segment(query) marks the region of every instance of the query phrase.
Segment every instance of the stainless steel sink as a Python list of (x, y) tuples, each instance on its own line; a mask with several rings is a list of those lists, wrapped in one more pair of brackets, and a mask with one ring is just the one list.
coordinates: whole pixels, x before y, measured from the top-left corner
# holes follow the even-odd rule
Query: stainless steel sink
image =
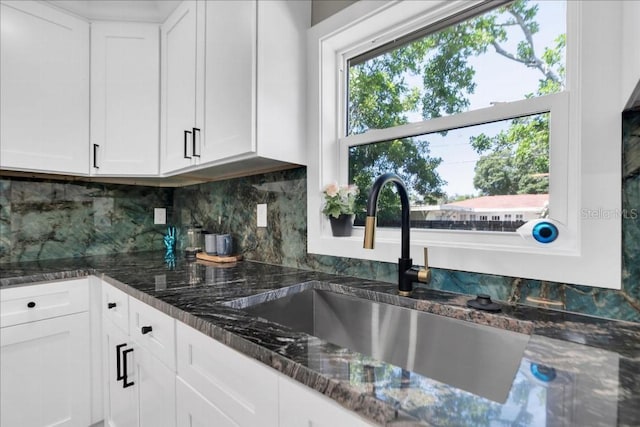
[(322, 290), (308, 289), (298, 293), (244, 308), (252, 314), (372, 357), (500, 403), (505, 403), (530, 335), (528, 335), (477, 324), (383, 303)]

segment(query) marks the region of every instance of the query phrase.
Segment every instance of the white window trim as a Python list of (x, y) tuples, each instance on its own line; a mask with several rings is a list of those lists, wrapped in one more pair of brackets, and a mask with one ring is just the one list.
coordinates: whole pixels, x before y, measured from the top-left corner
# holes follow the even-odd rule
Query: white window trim
[[(621, 285), (621, 219), (616, 217), (621, 205), (621, 170), (620, 166), (622, 94), (622, 1), (569, 1), (568, 6), (567, 93), (500, 105), (467, 113), (465, 118), (506, 113), (540, 104), (538, 112), (551, 110), (550, 211), (562, 237), (548, 245), (537, 244), (527, 233), (525, 238), (515, 233), (476, 232), (433, 230), (411, 230), (411, 252), (415, 264), (422, 265), (422, 247), (429, 247), (429, 264), (434, 267), (619, 289)], [(396, 262), (400, 254), (400, 230), (378, 229), (375, 250), (362, 249), (363, 229), (356, 228), (352, 237), (332, 238), (328, 220), (322, 214), (322, 187), (332, 181), (346, 183), (346, 145), (356, 145), (363, 136), (356, 135), (340, 140), (343, 131), (340, 119), (344, 107), (340, 73), (344, 72), (346, 54), (370, 49), (410, 30), (438, 20), (477, 2), (443, 0), (386, 2), (362, 0), (310, 29), (308, 36), (309, 67), (308, 110), (309, 151), (308, 168), (308, 253), (391, 262)], [(403, 126), (402, 131), (413, 132), (420, 126), (447, 126), (457, 120), (454, 116)], [(388, 130), (375, 130), (383, 141)]]

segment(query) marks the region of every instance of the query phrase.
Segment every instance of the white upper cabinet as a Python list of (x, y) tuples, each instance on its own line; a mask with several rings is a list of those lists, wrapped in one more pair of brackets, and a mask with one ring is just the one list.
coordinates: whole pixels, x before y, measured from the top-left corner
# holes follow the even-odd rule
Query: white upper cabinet
[(156, 176), (159, 171), (159, 81), (160, 77), (159, 42), (159, 25), (155, 24), (108, 22), (91, 22), (91, 171), (93, 175), (123, 175), (132, 176), (147, 175)]
[(253, 151), (255, 150), (255, 129), (256, 107), (255, 103), (256, 81), (256, 38), (257, 6), (255, 1), (240, 0), (232, 2), (210, 2), (206, 4), (206, 96), (205, 100), (206, 114), (205, 123), (207, 131), (203, 152), (205, 161), (214, 161)]
[(306, 164), (306, 32), (310, 24), (310, 1), (255, 1), (184, 1), (159, 25), (111, 21), (85, 21), (41, 2), (0, 0), (2, 9), (1, 66), (1, 101), (0, 168), (36, 172), (119, 177), (162, 177), (187, 173), (194, 179), (202, 178), (236, 176), (282, 168), (290, 164)]
[(164, 175), (188, 171), (193, 177), (237, 175), (277, 168), (285, 164), (306, 164), (305, 126), (306, 62), (306, 31), (310, 23), (310, 1), (241, 1), (184, 2), (162, 26), (163, 63), (162, 68), (162, 121), (161, 171)]
[(89, 173), (89, 23), (41, 3), (24, 1), (3, 1), (0, 5), (1, 28), (0, 49), (0, 168), (7, 169), (85, 175)]
[(305, 135), (305, 95), (306, 91), (305, 64), (306, 31), (310, 23), (310, 1), (272, 1), (266, 2), (243, 0), (231, 2), (206, 2), (206, 43), (205, 120), (206, 136), (204, 140), (202, 162), (226, 162), (259, 156), (265, 159), (298, 164), (306, 164)]
[(205, 3), (187, 0), (183, 2), (169, 17), (161, 27), (162, 64), (161, 69), (161, 91), (162, 95), (161, 108), (161, 173), (171, 173), (196, 165), (201, 149), (199, 145), (202, 135), (204, 87), (203, 73), (204, 69), (204, 15), (203, 10)]

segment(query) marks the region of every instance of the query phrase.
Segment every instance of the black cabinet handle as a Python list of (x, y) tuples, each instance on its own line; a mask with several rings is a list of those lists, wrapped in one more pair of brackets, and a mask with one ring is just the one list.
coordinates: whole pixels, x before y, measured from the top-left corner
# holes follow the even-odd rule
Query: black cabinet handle
[(108, 303), (107, 307), (108, 309), (112, 309), (116, 307), (116, 303)]
[(152, 326), (144, 326), (141, 328), (141, 332), (143, 335), (148, 333), (152, 332)]
[(186, 130), (184, 132), (184, 158), (187, 159), (191, 159), (190, 155), (189, 157), (188, 154), (188, 134), (190, 134), (193, 132)]
[(99, 145), (97, 144), (93, 144), (93, 166), (95, 169), (99, 169), (99, 167), (97, 164), (97, 150), (99, 147)]
[(30, 308), (34, 308), (36, 305), (36, 303), (32, 301), (30, 301), (29, 303), (28, 301), (27, 307)]
[[(116, 346), (116, 377), (117, 381), (123, 380), (125, 378), (126, 374), (127, 373), (123, 374), (122, 372), (121, 353), (121, 349), (127, 345), (128, 344), (124, 343)], [(126, 369), (126, 364), (125, 366), (125, 371)]]
[(200, 154), (196, 154), (196, 132), (200, 133), (200, 130), (201, 129), (193, 127), (195, 128), (192, 128), (192, 153), (193, 157), (200, 157)]
[(126, 388), (134, 385), (133, 381), (128, 382), (127, 369), (127, 354), (133, 352), (134, 349), (127, 349), (122, 352), (123, 364), (123, 388)]

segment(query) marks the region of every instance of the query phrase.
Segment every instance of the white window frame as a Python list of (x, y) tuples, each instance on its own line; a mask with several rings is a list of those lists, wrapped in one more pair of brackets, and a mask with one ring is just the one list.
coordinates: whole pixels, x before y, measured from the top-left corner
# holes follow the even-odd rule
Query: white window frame
[[(352, 237), (332, 237), (328, 219), (321, 214), (322, 205), (321, 190), (329, 182), (347, 183), (348, 146), (375, 140), (382, 141), (398, 137), (398, 131), (409, 136), (455, 127), (462, 123), (478, 123), (546, 111), (550, 111), (550, 220), (560, 228), (560, 237), (555, 242), (545, 245), (536, 242), (530, 235), (531, 221), (524, 226), (522, 233), (512, 233), (454, 230), (411, 230), (411, 253), (415, 264), (421, 265), (423, 248), (429, 246), (429, 264), (434, 267), (619, 289), (621, 285), (621, 220), (615, 214), (621, 207), (621, 113), (624, 107), (621, 81), (622, 65), (622, 1), (568, 1), (567, 9), (567, 90), (563, 93), (508, 103), (447, 117), (344, 137), (344, 109), (346, 105), (343, 81), (347, 59), (416, 29), (450, 16), (480, 2), (463, 0), (399, 1), (373, 1), (361, 0), (310, 29), (308, 35), (308, 130), (309, 148), (308, 171), (308, 253), (391, 262), (396, 262), (400, 254), (400, 233), (398, 229), (377, 229), (376, 250), (362, 249), (363, 230), (357, 226)], [(598, 217), (594, 212), (609, 212)]]

